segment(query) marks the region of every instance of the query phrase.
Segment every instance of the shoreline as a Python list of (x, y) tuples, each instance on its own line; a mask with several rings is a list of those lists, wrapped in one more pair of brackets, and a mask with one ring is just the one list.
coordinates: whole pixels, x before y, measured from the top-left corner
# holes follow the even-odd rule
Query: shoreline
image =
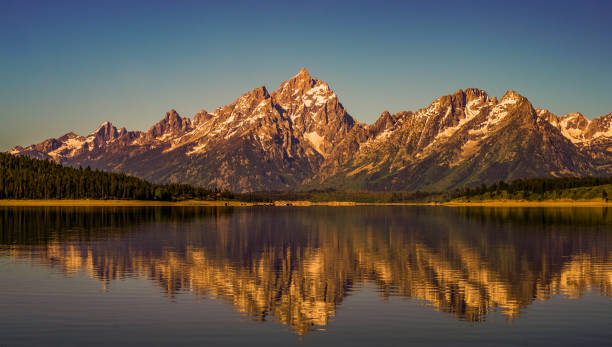
[(516, 200), (495, 200), (469, 201), (453, 201), (442, 203), (442, 205), (455, 207), (466, 206), (493, 207), (612, 207), (612, 201), (607, 202), (599, 199), (597, 200), (548, 200), (538, 201)]
[(151, 206), (206, 206), (229, 207), (268, 206), (282, 207), (299, 206), (299, 207), (316, 206), (365, 206), (369, 205), (382, 206), (391, 206), (396, 205), (400, 206), (417, 205), (427, 206), (440, 205), (439, 203), (365, 203), (336, 201), (322, 202), (300, 201), (251, 202), (235, 201), (226, 201), (222, 200), (216, 201), (192, 200), (180, 201), (175, 202), (167, 201), (131, 200), (104, 200), (82, 199), (76, 199), (56, 200), (52, 199), (44, 200), (28, 200), (8, 199), (4, 200), (0, 199), (0, 207), (13, 206), (24, 206), (43, 207), (47, 206), (52, 207), (56, 206), (93, 207), (128, 207)]
[(90, 206), (95, 207), (129, 207), (152, 206), (237, 206), (252, 206), (252, 203), (236, 201), (199, 201), (193, 200), (173, 202), (169, 201), (130, 200), (105, 200), (83, 199), (78, 199), (56, 200), (50, 199), (48, 200), (0, 200), (0, 206), (38, 206), (42, 207), (47, 206), (63, 206), (86, 207)]
[(0, 207), (18, 206), (25, 207), (29, 206), (36, 207), (125, 207), (143, 207), (150, 206), (171, 207), (175, 206), (180, 207), (199, 206), (234, 207), (267, 206), (285, 207), (290, 206), (306, 207), (311, 206), (418, 206), (477, 207), (612, 207), (612, 201), (594, 200), (556, 200), (540, 201), (506, 200), (460, 201), (454, 201), (439, 203), (435, 202), (391, 203), (371, 203), (334, 201), (326, 202), (296, 201), (276, 201), (272, 203), (266, 202), (216, 201), (191, 200), (174, 202), (166, 201), (126, 200), (102, 200), (81, 199), (77, 200), (0, 200)]

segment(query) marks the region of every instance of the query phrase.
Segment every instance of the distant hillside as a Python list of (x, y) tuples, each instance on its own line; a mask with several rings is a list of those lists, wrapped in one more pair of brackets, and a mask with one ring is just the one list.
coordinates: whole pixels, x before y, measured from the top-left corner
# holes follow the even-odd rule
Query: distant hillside
[(576, 177), (519, 179), (509, 183), (501, 182), (487, 186), (440, 191), (345, 191), (332, 189), (304, 191), (276, 191), (235, 194), (227, 191), (223, 192), (182, 184), (159, 185), (129, 175), (104, 172), (99, 170), (65, 167), (49, 160), (40, 160), (22, 156), (0, 153), (0, 199), (38, 199), (159, 200), (169, 201), (194, 199), (201, 200), (237, 200), (249, 202), (300, 201), (322, 202), (337, 201), (372, 203), (429, 202), (444, 202), (452, 200), (467, 201), (492, 200), (579, 200), (608, 199), (612, 198), (612, 177)]
[(279, 201), (293, 202), (297, 201), (322, 202), (344, 202), (367, 203), (431, 203), (449, 201), (456, 197), (460, 196), (461, 192), (456, 190), (450, 191), (431, 192), (421, 191), (350, 191), (332, 190), (291, 191), (273, 191), (267, 192), (237, 193), (236, 198), (241, 201), (248, 202), (261, 202), (265, 203)]
[(47, 160), (39, 160), (26, 157), (0, 153), (0, 199), (122, 199), (145, 200), (177, 200), (192, 199), (213, 200), (232, 197), (230, 193), (223, 193), (193, 186), (173, 184), (167, 185), (154, 184), (141, 179), (123, 174), (109, 173), (88, 168), (72, 168), (63, 166)]
[(565, 177), (563, 178), (539, 178), (514, 180), (509, 183), (501, 182), (487, 186), (483, 184), (479, 187), (458, 189), (443, 191), (349, 191), (328, 189), (324, 190), (298, 191), (281, 191), (259, 192), (236, 194), (236, 198), (241, 201), (254, 202), (295, 201), (326, 202), (332, 201), (366, 203), (442, 203), (452, 201), (517, 200), (537, 201), (542, 200), (612, 200), (612, 177), (607, 178), (593, 177)]

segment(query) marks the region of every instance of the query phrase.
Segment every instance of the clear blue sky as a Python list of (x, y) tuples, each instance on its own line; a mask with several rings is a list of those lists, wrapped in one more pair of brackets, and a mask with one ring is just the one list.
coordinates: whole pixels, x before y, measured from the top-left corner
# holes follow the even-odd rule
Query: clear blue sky
[(173, 107), (183, 116), (191, 116), (200, 109), (211, 111), (232, 101), (243, 93), (264, 84), (272, 91), (304, 66), (315, 76), (329, 83), (349, 112), (359, 121), (371, 123), (384, 111), (414, 110), (426, 106), (439, 96), (470, 87), (481, 88), (498, 97), (511, 88), (529, 98), (535, 106), (545, 107), (558, 114), (580, 111), (590, 118), (612, 112), (612, 1), (453, 1), (430, 4), (425, 1), (408, 2), (250, 1), (171, 1), (90, 1), (1, 1), (0, 20), (0, 113), (0, 150), (33, 143), (71, 131), (86, 135), (105, 120), (136, 130), (146, 130)]

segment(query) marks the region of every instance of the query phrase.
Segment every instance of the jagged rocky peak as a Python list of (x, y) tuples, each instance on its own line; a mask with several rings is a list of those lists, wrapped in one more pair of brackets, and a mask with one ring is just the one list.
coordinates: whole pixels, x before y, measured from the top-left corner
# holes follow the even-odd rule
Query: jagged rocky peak
[(163, 119), (151, 128), (148, 132), (149, 135), (153, 137), (158, 137), (163, 136), (169, 134), (180, 134), (188, 131), (191, 127), (191, 123), (189, 119), (181, 117), (175, 109), (171, 109), (170, 111), (166, 113)]
[(612, 130), (612, 112), (608, 114), (597, 118), (596, 118), (591, 122), (593, 126), (596, 126), (599, 130), (603, 130), (608, 131)]
[(299, 73), (289, 80), (282, 82), (280, 86), (274, 94), (275, 99), (280, 103), (285, 105), (296, 104), (303, 104), (307, 107), (317, 106), (321, 106), (331, 100), (336, 99), (336, 95), (330, 88), (328, 84), (322, 81), (312, 77), (306, 69), (302, 68)]
[(585, 116), (578, 112), (574, 112), (576, 113), (571, 113), (564, 116), (560, 118), (560, 124), (561, 128), (566, 129), (569, 131), (573, 131), (571, 135), (576, 136), (579, 132), (581, 133), (585, 131), (589, 126), (590, 122)]
[(478, 88), (461, 89), (437, 99), (427, 107), (415, 111), (383, 112), (374, 124), (365, 125), (353, 120), (328, 84), (314, 77), (303, 67), (296, 75), (284, 82), (271, 94), (263, 85), (246, 93), (233, 102), (210, 113), (202, 109), (191, 118), (182, 118), (176, 110), (171, 110), (146, 133), (118, 129), (106, 122), (93, 133), (84, 137), (72, 133), (25, 148), (17, 147), (10, 153), (54, 160), (66, 165), (86, 165), (127, 173), (157, 182), (180, 182), (239, 191), (299, 188), (303, 183), (344, 189), (448, 189), (482, 181), (487, 182), (519, 178), (527, 175), (608, 174), (612, 171), (611, 161), (600, 164), (612, 151), (612, 114), (590, 120), (579, 114), (571, 114), (560, 118), (544, 109), (535, 109), (527, 99), (511, 89), (499, 101)]
[(68, 140), (73, 139), (81, 137), (73, 132), (69, 132), (62, 136), (57, 139), (58, 140), (62, 142), (64, 142)]
[(570, 113), (558, 118), (553, 114), (546, 110), (537, 109), (538, 116), (547, 120), (561, 131), (562, 135), (569, 139), (574, 143), (580, 145), (588, 144), (592, 140), (603, 137), (612, 137), (612, 113), (590, 120), (579, 112)]
[(178, 113), (175, 109), (171, 109), (168, 113), (167, 111), (164, 117), (164, 121), (169, 124), (178, 124), (182, 123), (183, 119)]
[(112, 140), (118, 137), (119, 133), (116, 127), (112, 125), (112, 123), (108, 121), (107, 121), (103, 123), (92, 133), (90, 135), (100, 140), (107, 141)]
[(462, 118), (465, 112), (468, 107), (483, 106), (486, 104), (495, 104), (497, 100), (490, 98), (486, 91), (474, 88), (469, 88), (464, 90), (460, 89), (451, 94), (442, 96), (435, 100), (427, 109), (429, 115), (438, 113), (439, 112), (446, 112), (450, 110), (450, 114), (455, 118)]
[(270, 97), (270, 95), (266, 87), (265, 86), (261, 86), (257, 88), (246, 94), (248, 95), (253, 97), (253, 98), (261, 100), (262, 99), (266, 99)]
[(234, 102), (215, 112), (218, 113), (222, 113), (229, 114), (233, 112), (239, 112), (243, 115), (250, 112), (260, 105), (261, 102), (271, 97), (268, 91), (265, 86), (261, 86), (244, 94)]
[(297, 76), (301, 76), (305, 78), (310, 78), (310, 75), (308, 71), (303, 67), (299, 70), (299, 71), (297, 75), (296, 74), (296, 78)]
[(381, 122), (385, 124), (392, 125), (395, 121), (394, 117), (392, 116), (388, 110), (385, 110), (381, 115), (379, 119), (378, 119), (376, 123), (377, 123)]
[(461, 123), (467, 121), (475, 116), (483, 106), (494, 105), (493, 101), (486, 92), (486, 91), (474, 88), (469, 88), (465, 90), (458, 89), (455, 93), (443, 96), (437, 99), (424, 111), (428, 118), (433, 117), (435, 124), (429, 124), (440, 131), (447, 127), (456, 127)]
[(537, 115), (542, 121), (550, 123), (553, 126), (558, 129), (560, 128), (560, 118), (548, 110), (546, 109), (542, 109), (536, 108), (535, 110)]
[[(303, 68), (296, 75), (287, 81), (283, 81), (279, 87), (272, 95), (272, 102), (279, 106), (279, 110), (291, 121), (293, 131), (297, 134), (303, 134), (309, 142), (313, 142), (313, 138), (323, 137), (328, 141), (337, 141), (353, 127), (355, 123), (354, 119), (348, 114), (328, 84), (311, 76), (307, 70)], [(326, 147), (323, 144), (320, 148)]]
[(460, 89), (451, 95), (447, 96), (456, 106), (463, 107), (472, 102), (477, 101), (486, 102), (490, 100), (489, 96), (486, 91), (474, 88), (467, 88), (469, 89), (462, 90)]
[(517, 104), (523, 102), (529, 102), (528, 99), (523, 96), (517, 92), (513, 90), (508, 90), (503, 96), (499, 102), (501, 104)]
[(14, 155), (18, 154), (26, 149), (22, 146), (20, 145), (18, 145), (16, 146), (7, 153), (9, 153)]
[(591, 120), (585, 132), (585, 136), (590, 139), (594, 139), (602, 137), (612, 138), (612, 113), (609, 114), (595, 118), (596, 119)]
[(101, 123), (99, 127), (91, 133), (94, 134), (96, 134), (102, 132), (108, 131), (108, 130), (113, 128), (112, 122), (106, 121), (102, 123)]
[(579, 112), (575, 112), (562, 116), (560, 120), (561, 120), (565, 127), (579, 128), (582, 129), (586, 128), (590, 122), (586, 117)]
[(528, 99), (514, 90), (508, 90), (492, 110), (490, 114), (496, 115), (500, 118), (504, 118), (520, 123), (513, 123), (513, 126), (525, 126), (528, 128), (541, 124), (541, 117)]
[(529, 100), (514, 90), (508, 90), (496, 104), (491, 111), (490, 117), (499, 118), (511, 119), (515, 121), (522, 122), (523, 125), (534, 126), (538, 123), (539, 116)]
[(307, 90), (311, 88), (315, 85), (318, 80), (312, 77), (306, 69), (302, 67), (297, 75), (296, 75), (288, 81), (288, 84), (292, 86), (294, 90), (295, 89), (300, 89)]
[(47, 153), (55, 150), (62, 146), (62, 143), (58, 140), (54, 138), (52, 138), (46, 140), (39, 144), (32, 146), (28, 147), (28, 149), (31, 149)]
[(395, 117), (388, 112), (390, 111), (385, 110), (376, 122), (368, 127), (368, 129), (371, 134), (376, 136), (378, 134), (389, 128), (393, 127), (397, 121)]
[(472, 101), (476, 99), (483, 99), (484, 101), (488, 101), (491, 99), (490, 98), (486, 91), (475, 88), (469, 88), (464, 91), (464, 93), (466, 96), (466, 101), (468, 102)]
[(193, 120), (193, 125), (196, 126), (200, 124), (204, 123), (214, 117), (213, 115), (208, 113), (207, 111), (202, 109), (197, 113), (194, 115)]

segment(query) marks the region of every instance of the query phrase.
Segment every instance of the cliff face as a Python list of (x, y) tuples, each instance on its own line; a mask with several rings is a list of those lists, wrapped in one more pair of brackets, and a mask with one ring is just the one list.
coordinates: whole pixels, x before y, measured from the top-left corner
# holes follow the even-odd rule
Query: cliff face
[(478, 89), (461, 90), (435, 100), (429, 107), (413, 112), (384, 113), (373, 125), (358, 123), (350, 116), (328, 84), (313, 77), (303, 68), (299, 73), (271, 93), (263, 86), (246, 93), (232, 103), (213, 112), (199, 111), (192, 119), (180, 116), (175, 110), (168, 111), (161, 121), (145, 132), (121, 130), (106, 122), (88, 136), (80, 136), (72, 133), (31, 146), (14, 148), (10, 153), (52, 160), (71, 166), (85, 166), (135, 175), (155, 182), (188, 183), (207, 187), (240, 191), (296, 189), (300, 187), (385, 190), (400, 189), (444, 189), (532, 176), (607, 175), (612, 173), (612, 113), (589, 121), (579, 113), (558, 117), (546, 110), (534, 109), (527, 99), (511, 90), (499, 100)]
[(527, 99), (512, 91), (507, 92), (500, 101), (488, 96), (486, 92), (475, 89), (467, 89), (438, 99), (427, 108), (414, 112), (400, 112), (395, 115), (383, 114), (378, 122), (369, 127), (371, 136), (361, 144), (353, 158), (344, 164), (339, 173), (325, 180), (330, 186), (353, 187), (375, 190), (445, 189), (526, 177), (603, 174), (594, 163), (591, 156), (584, 153), (545, 118), (539, 116)]

